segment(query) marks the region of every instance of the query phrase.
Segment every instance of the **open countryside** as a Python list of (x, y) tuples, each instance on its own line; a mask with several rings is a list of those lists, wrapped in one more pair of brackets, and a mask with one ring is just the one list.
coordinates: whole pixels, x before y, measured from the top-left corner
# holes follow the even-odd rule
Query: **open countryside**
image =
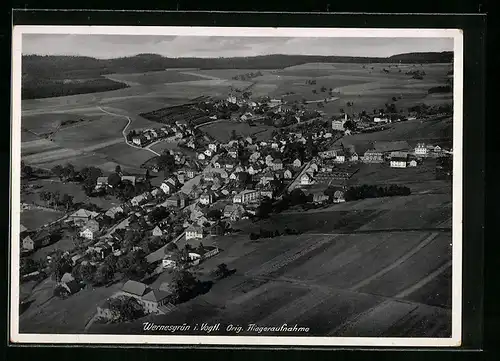
[[(451, 337), (452, 200), (451, 163), (453, 151), (452, 90), (453, 53), (447, 53), (403, 54), (381, 59), (281, 56), (198, 60), (163, 58), (152, 54), (113, 60), (73, 57), (53, 57), (54, 67), (48, 57), (28, 56), (22, 106), (22, 172), (20, 332), (32, 333), (144, 334), (143, 323), (169, 324), (226, 322), (236, 325), (296, 325), (310, 329), (299, 336), (380, 337)], [(50, 69), (57, 82), (46, 76), (44, 86), (33, 86), (39, 68)], [(257, 335), (245, 327), (239, 335)], [(207, 334), (200, 330), (190, 330), (186, 334)], [(226, 327), (212, 334), (227, 335)]]

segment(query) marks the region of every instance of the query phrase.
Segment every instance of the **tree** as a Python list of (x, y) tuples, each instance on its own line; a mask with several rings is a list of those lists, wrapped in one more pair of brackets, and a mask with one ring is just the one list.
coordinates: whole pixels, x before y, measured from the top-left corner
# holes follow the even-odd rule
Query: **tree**
[(221, 218), (222, 214), (222, 212), (218, 209), (211, 209), (207, 214), (207, 218), (211, 219), (212, 220), (219, 220)]
[(186, 301), (194, 296), (194, 292), (199, 283), (197, 279), (187, 270), (182, 269), (175, 271), (172, 282), (174, 296), (176, 303), (180, 303)]
[(63, 172), (64, 170), (62, 166), (60, 165), (56, 165), (51, 169), (52, 173), (56, 175), (61, 181), (63, 177)]
[(114, 188), (118, 186), (121, 182), (121, 177), (117, 174), (119, 173), (113, 173), (108, 176), (107, 181), (110, 186)]
[(122, 173), (122, 170), (120, 165), (117, 165), (115, 168), (115, 173), (119, 175)]
[(110, 311), (114, 314), (116, 318), (116, 322), (127, 322), (143, 317), (145, 313), (144, 309), (140, 302), (134, 297), (123, 296), (108, 298), (109, 307)]
[(95, 272), (96, 274), (97, 267), (91, 263), (83, 263), (81, 264), (80, 264), (75, 275), (78, 277), (74, 277), (80, 280), (89, 285), (90, 285), (94, 284)]
[(114, 275), (113, 269), (110, 264), (105, 263), (101, 263), (97, 268), (95, 272), (94, 280), (94, 284), (97, 285), (104, 285), (111, 281), (113, 279)]
[(65, 273), (71, 273), (72, 267), (71, 260), (65, 255), (63, 255), (61, 251), (57, 251), (52, 257), (50, 264), (50, 269), (53, 274), (55, 278), (56, 282), (59, 282)]
[(290, 201), (292, 206), (294, 205), (298, 205), (303, 204), (307, 202), (307, 197), (301, 189), (297, 188), (290, 193)]
[(238, 138), (237, 134), (235, 129), (234, 128), (231, 132), (231, 136), (230, 139), (233, 140), (237, 140)]
[(221, 279), (227, 277), (230, 273), (230, 271), (225, 263), (220, 263), (222, 264), (218, 264), (216, 268), (214, 274), (215, 272), (216, 277)]
[(62, 198), (61, 203), (66, 207), (66, 211), (68, 211), (73, 205), (73, 201), (74, 197), (68, 194), (64, 194)]
[(344, 129), (348, 130), (353, 131), (356, 129), (356, 125), (354, 121), (349, 120), (345, 122), (343, 126), (344, 128)]

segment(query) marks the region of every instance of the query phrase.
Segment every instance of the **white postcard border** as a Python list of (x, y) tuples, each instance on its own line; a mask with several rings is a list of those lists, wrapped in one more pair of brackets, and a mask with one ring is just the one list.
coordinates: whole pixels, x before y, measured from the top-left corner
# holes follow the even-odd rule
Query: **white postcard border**
[[(463, 171), (462, 164), (463, 126), (463, 32), (458, 29), (391, 29), (369, 28), (249, 28), (208, 27), (92, 26), (15, 26), (13, 30), (12, 47), (12, 70), (11, 183), (10, 282), (10, 342), (15, 343), (38, 344), (121, 344), (202, 345), (269, 346), (347, 346), (382, 347), (448, 347), (461, 345), (462, 323), (462, 190)], [(199, 336), (177, 335), (105, 335), (83, 334), (31, 334), (19, 332), (19, 287), (20, 283), (19, 270), (20, 248), (19, 242), (20, 216), (20, 181), (21, 141), (21, 78), (22, 34), (70, 34), (135, 35), (257, 37), (343, 37), (376, 38), (380, 37), (399, 38), (454, 38), (454, 88), (453, 101), (454, 111), (453, 134), (453, 206), (452, 217), (453, 224), (452, 239), (452, 334), (450, 338), (395, 338), (373, 337), (323, 337), (305, 336), (299, 337), (277, 336)]]

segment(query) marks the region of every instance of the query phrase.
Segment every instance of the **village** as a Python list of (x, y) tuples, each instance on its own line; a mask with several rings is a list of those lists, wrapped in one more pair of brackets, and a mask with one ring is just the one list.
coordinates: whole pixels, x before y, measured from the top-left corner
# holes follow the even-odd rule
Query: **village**
[[(348, 179), (362, 166), (377, 165), (399, 169), (419, 167), (428, 158), (451, 158), (452, 150), (421, 142), (411, 147), (406, 141), (376, 141), (367, 149), (343, 142), (344, 137), (359, 134), (367, 129), (407, 120), (402, 117), (395, 118), (378, 113), (371, 117), (365, 115), (354, 117), (345, 113), (337, 117), (325, 118), (321, 113), (302, 110), (298, 104), (289, 105), (273, 99), (251, 100), (247, 93), (240, 97), (230, 93), (226, 100), (204, 102), (207, 121), (216, 121), (222, 114), (237, 122), (281, 122), (269, 140), (258, 140), (254, 137), (233, 135), (227, 143), (220, 142), (197, 129), (198, 124), (187, 124), (177, 121), (155, 129), (134, 130), (127, 134), (126, 140), (134, 146), (143, 147), (162, 141), (179, 143), (180, 150), (167, 150), (144, 165), (146, 176), (127, 175), (118, 166), (114, 173), (91, 178), (91, 194), (96, 197), (120, 193), (123, 203), (100, 212), (83, 208), (68, 213), (58, 221), (37, 229), (21, 228), (22, 264), (32, 265), (21, 268), (23, 281), (54, 273), (57, 284), (53, 293), (62, 298), (68, 297), (86, 287), (105, 287), (120, 279), (125, 281), (122, 290), (97, 307), (95, 317), (103, 322), (117, 322), (121, 317), (118, 311), (123, 295), (136, 299), (144, 313), (165, 314), (176, 308), (175, 304), (195, 295), (179, 295), (173, 282), (190, 282), (173, 272), (192, 268), (223, 251), (217, 246), (217, 236), (231, 234), (235, 222), (247, 219), (257, 220), (264, 217), (264, 205), (275, 204), (298, 192), (312, 206), (347, 202)], [(57, 251), (38, 262), (28, 261), (32, 253), (57, 241), (57, 234), (74, 239), (75, 249), (63, 252)], [(231, 273), (222, 262), (213, 272), (224, 278)], [(153, 276), (156, 284), (153, 288), (147, 283)], [(192, 155), (186, 155), (181, 147), (192, 150)], [(69, 174), (63, 181), (74, 181)], [(450, 165), (445, 170), (450, 177)]]

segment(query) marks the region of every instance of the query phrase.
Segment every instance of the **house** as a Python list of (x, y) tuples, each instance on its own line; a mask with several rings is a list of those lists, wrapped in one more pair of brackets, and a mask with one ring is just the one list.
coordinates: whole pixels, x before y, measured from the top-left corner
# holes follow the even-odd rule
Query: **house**
[(97, 212), (87, 210), (83, 208), (79, 210), (68, 216), (67, 220), (65, 221), (72, 221), (76, 224), (78, 225), (82, 225), (89, 221), (90, 220), (98, 216)]
[(283, 172), (283, 178), (286, 179), (291, 179), (293, 178), (293, 174), (289, 169), (285, 169)]
[(204, 160), (206, 159), (206, 155), (204, 153), (200, 153), (197, 155), (197, 159), (200, 160)]
[(308, 171), (317, 172), (318, 172), (319, 168), (318, 164), (314, 163), (311, 163), (309, 166)]
[(340, 203), (345, 202), (345, 193), (343, 189), (338, 189), (334, 192), (333, 199), (334, 203)]
[(163, 268), (175, 268), (177, 267), (177, 263), (172, 253), (166, 253), (163, 258), (162, 260), (162, 264)]
[(418, 164), (416, 160), (414, 159), (413, 159), (409, 162), (409, 166), (412, 167), (416, 167)]
[(188, 167), (190, 168), (185, 169), (185, 173), (188, 178), (190, 179), (194, 178), (196, 174), (196, 170), (192, 168)]
[(200, 199), (200, 203), (206, 205), (212, 204), (214, 201), (214, 196), (212, 192), (205, 192), (205, 193), (201, 195)]
[(344, 129), (345, 120), (343, 119), (341, 120), (333, 120), (332, 123), (332, 130), (339, 131), (343, 131)]
[(176, 189), (172, 186), (173, 185), (164, 181), (160, 186), (160, 188), (165, 194), (169, 194), (174, 192), (175, 190)]
[(156, 226), (152, 231), (152, 236), (162, 236), (163, 234), (163, 232), (159, 226)]
[(29, 230), (22, 224), (20, 224), (20, 229), (19, 231), (21, 235)]
[(203, 175), (203, 179), (208, 182), (214, 181), (215, 177), (215, 173), (211, 172), (208, 172)]
[(213, 245), (203, 246), (204, 251), (201, 255), (202, 260), (203, 259), (207, 259), (216, 255), (220, 252), (219, 248), (217, 246)]
[(275, 178), (274, 174), (270, 172), (266, 172), (265, 174), (260, 177), (260, 183), (264, 185), (265, 185), (274, 180)]
[(283, 163), (281, 159), (276, 159), (272, 161), (271, 168), (275, 171), (277, 171), (283, 169)]
[(82, 261), (84, 261), (83, 260), (85, 256), (84, 254), (77, 254), (71, 257), (71, 259), (72, 265), (74, 266)]
[(164, 205), (168, 207), (173, 207), (184, 208), (188, 203), (188, 198), (184, 193), (180, 193), (170, 196), (164, 203)]
[(238, 178), (238, 176), (236, 172), (232, 172), (230, 176), (229, 177), (230, 180), (237, 180)]
[(407, 166), (407, 158), (405, 157), (392, 157), (390, 161), (390, 167), (393, 168), (406, 168)]
[(271, 144), (271, 148), (276, 149), (280, 148), (279, 147), (279, 144), (276, 142), (272, 142)]
[(242, 205), (238, 204), (230, 204), (232, 205), (227, 205), (224, 209), (224, 210), (223, 214), (225, 218), (230, 218), (231, 221), (236, 221), (240, 219), (244, 215), (245, 211), (245, 210)]
[(335, 158), (337, 154), (338, 149), (331, 149), (329, 150), (323, 151), (318, 153), (319, 157), (323, 159), (326, 159)]
[(135, 186), (136, 185), (137, 177), (135, 176), (122, 176), (121, 179), (122, 182), (129, 182), (133, 185)]
[(224, 170), (221, 170), (219, 173), (220, 178), (223, 179), (227, 179), (229, 176), (228, 172)]
[(314, 183), (313, 178), (307, 173), (306, 173), (302, 175), (300, 179), (300, 184), (303, 185), (310, 185)]
[(140, 300), (146, 293), (148, 289), (147, 285), (143, 283), (131, 280), (129, 280), (124, 284), (122, 288), (121, 293), (130, 297), (132, 297), (136, 298)]
[(132, 206), (138, 206), (148, 201), (149, 192), (146, 192), (132, 198), (130, 202), (131, 202)]
[(244, 114), (239, 118), (243, 121), (245, 121), (252, 118), (253, 116), (253, 114), (249, 112), (248, 112)]
[(23, 250), (30, 251), (34, 250), (35, 248), (35, 244), (33, 240), (32, 240), (30, 236), (26, 236), (22, 241), (22, 246)]
[(335, 158), (335, 162), (340, 163), (344, 163), (345, 161), (345, 153), (343, 151), (339, 151), (339, 153), (338, 151)]
[(226, 228), (224, 223), (222, 222), (218, 222), (211, 226), (210, 231), (210, 235), (213, 236), (221, 236), (225, 234), (225, 232)]
[(250, 155), (249, 160), (251, 163), (256, 162), (261, 156), (260, 152), (255, 152)]
[(210, 143), (208, 146), (208, 149), (212, 151), (213, 152), (217, 152), (218, 148), (218, 144), (214, 143)]
[(244, 190), (238, 194), (233, 197), (233, 203), (246, 204), (254, 202), (259, 200), (259, 192), (255, 190)]
[(32, 238), (34, 242), (34, 247), (35, 249), (46, 246), (50, 244), (52, 240), (52, 236), (50, 232), (45, 229), (43, 229), (35, 235)]
[(99, 230), (100, 229), (99, 224), (97, 221), (93, 220), (89, 220), (82, 229), (80, 233), (80, 236), (90, 240), (94, 239), (94, 237)]
[(249, 136), (245, 138), (245, 140), (248, 144), (252, 144), (253, 143), (253, 139)]
[(322, 203), (328, 200), (329, 197), (327, 196), (322, 192), (317, 192), (313, 194), (313, 202), (316, 203)]
[(124, 209), (122, 207), (118, 206), (110, 208), (108, 211), (106, 211), (105, 215), (109, 217), (114, 219), (116, 215), (116, 214), (125, 212), (124, 211)]
[(212, 157), (213, 153), (214, 152), (210, 149), (206, 149), (204, 152), (204, 154), (208, 157)]
[(425, 156), (428, 154), (428, 150), (425, 144), (423, 143), (418, 143), (414, 150), (415, 154), (416, 155), (421, 156)]
[(240, 165), (239, 165), (235, 167), (234, 172), (236, 173), (240, 173), (245, 171), (245, 169)]
[(359, 159), (359, 157), (357, 153), (356, 152), (352, 152), (354, 153), (351, 153), (350, 157), (350, 161), (353, 162), (357, 162)]
[(96, 181), (96, 184), (95, 189), (100, 189), (105, 187), (108, 186), (108, 177), (98, 177)]
[(192, 225), (186, 229), (185, 236), (186, 240), (195, 239), (203, 239), (204, 235), (204, 231), (203, 227), (201, 227)]
[(144, 309), (147, 313), (154, 314), (163, 314), (162, 306), (171, 304), (171, 301), (173, 301), (173, 292), (171, 291), (156, 289), (154, 289), (145, 294), (141, 299)]
[(294, 166), (292, 167), (299, 168), (303, 165), (302, 164), (301, 160), (297, 158), (297, 159), (294, 160), (292, 165)]
[(266, 156), (265, 160), (265, 164), (269, 166), (271, 166), (273, 162), (274, 158), (270, 155), (269, 155), (267, 156)]
[(260, 190), (260, 196), (262, 197), (266, 197), (272, 199), (274, 198), (274, 193), (273, 189), (267, 187)]
[(390, 120), (386, 117), (374, 117), (373, 120), (375, 123), (388, 123), (389, 121)]
[(237, 158), (238, 157), (238, 153), (239, 153), (237, 148), (233, 147), (232, 147), (228, 149), (228, 155), (233, 158)]
[(253, 175), (259, 173), (262, 169), (262, 167), (258, 164), (252, 164), (254, 165), (250, 165), (247, 169), (247, 172), (251, 175)]
[(369, 150), (368, 150), (364, 153), (363, 160), (364, 163), (381, 163), (384, 161), (382, 152), (377, 151), (373, 149)]

